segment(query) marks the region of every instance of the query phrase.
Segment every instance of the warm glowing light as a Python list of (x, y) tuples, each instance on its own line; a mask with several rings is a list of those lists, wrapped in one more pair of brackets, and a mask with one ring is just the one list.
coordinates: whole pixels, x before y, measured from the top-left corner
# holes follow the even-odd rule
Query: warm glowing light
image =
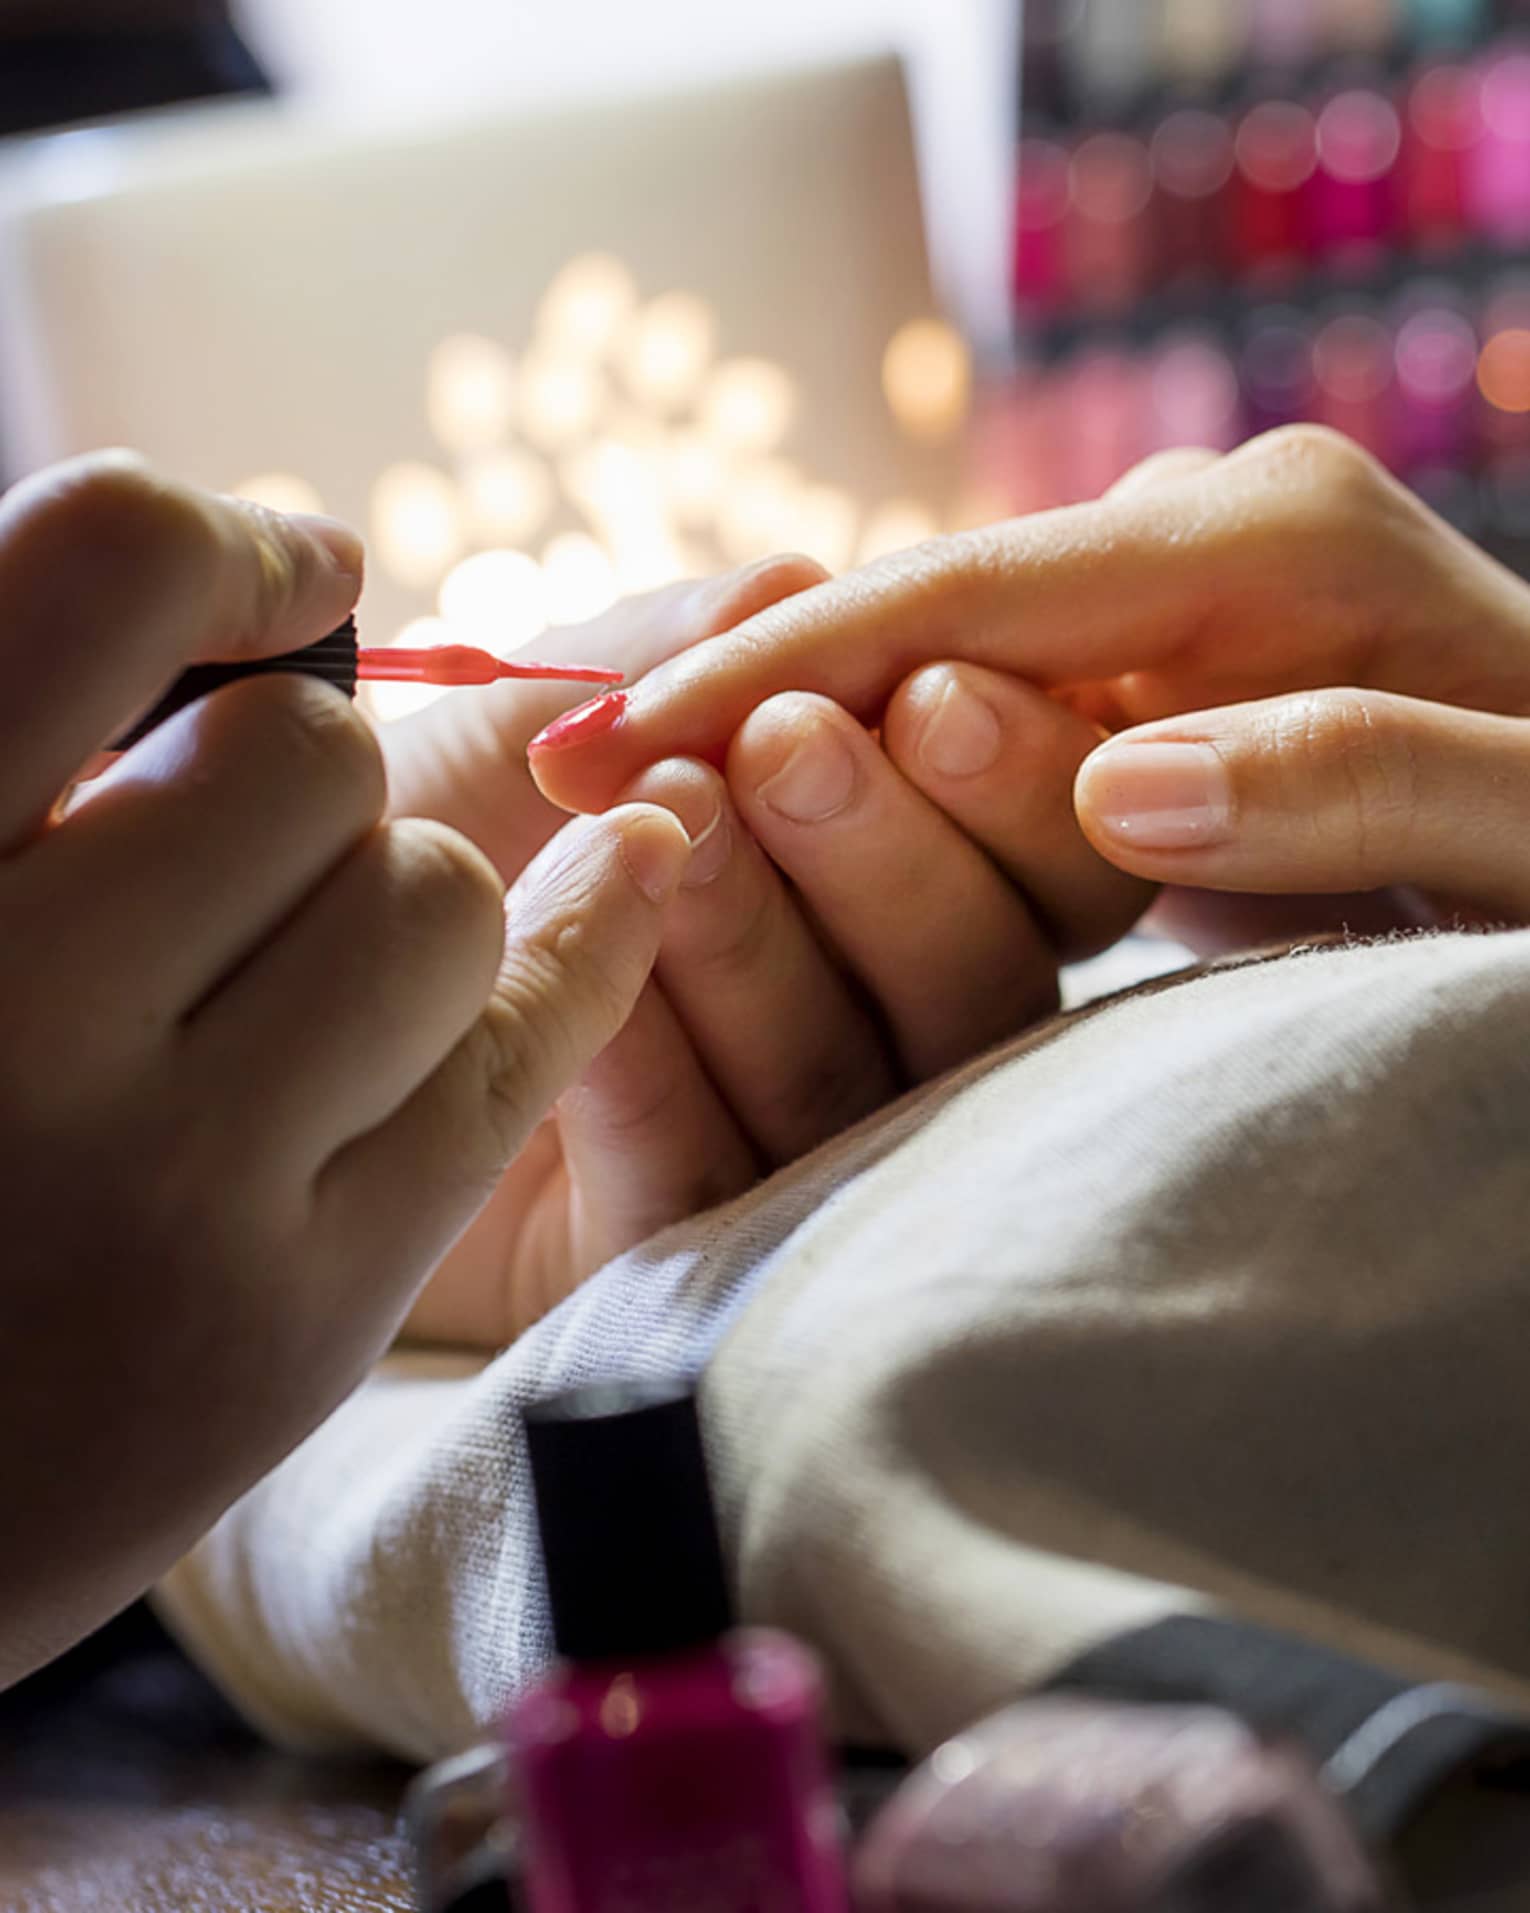
[(486, 544), (521, 545), (530, 540), (543, 526), (555, 505), (556, 486), (545, 464), (531, 452), (515, 448), (486, 454), (468, 464), (462, 474), (462, 492), (475, 537)]
[(661, 460), (661, 481), (670, 510), (679, 524), (690, 526), (709, 524), (717, 513), (728, 467), (727, 462), (717, 445), (699, 432), (681, 431), (673, 434), (663, 449)]
[(1478, 361), (1477, 381), (1484, 399), (1497, 410), (1515, 414), (1530, 413), (1530, 328), (1512, 327), (1496, 332), (1484, 345)]
[(495, 341), (478, 335), (462, 334), (444, 338), (431, 354), (427, 367), (426, 402), (429, 425), (438, 442), (449, 451), (466, 454), (488, 449), (503, 440), (512, 423), (515, 399), (515, 373), (509, 353)]
[[(384, 723), (412, 715), (448, 693), (445, 687), (410, 683), (368, 682), (359, 687), (358, 700), (373, 717)], [(423, 616), (405, 625), (388, 642), (393, 645), (412, 647), (430, 646), (450, 641), (453, 635), (441, 619)]]
[(232, 487), (232, 495), (260, 504), (277, 513), (323, 513), (323, 504), (318, 491), (309, 482), (294, 474), (272, 472), (249, 478)]
[(728, 361), (714, 371), (701, 401), (701, 421), (704, 431), (719, 443), (740, 452), (759, 453), (774, 450), (789, 429), (798, 398), (794, 381), (781, 367), (765, 359), (753, 358)]
[(580, 360), (540, 353), (526, 357), (522, 367), (520, 423), (526, 437), (545, 450), (557, 451), (589, 433), (600, 415), (604, 396), (603, 381), (595, 368)]
[(934, 441), (949, 436), (963, 424), (968, 412), (971, 390), (971, 358), (965, 343), (952, 327), (939, 320), (918, 320), (903, 326), (888, 345), (883, 364), (883, 382), (887, 400), (899, 423), (912, 437)]
[(611, 557), (619, 587), (624, 591), (647, 590), (686, 575), (689, 567), (674, 532), (645, 455), (614, 439), (601, 439), (562, 460), (560, 474), (566, 495), (585, 513)]
[(853, 556), (859, 513), (854, 501), (848, 493), (829, 485), (807, 487), (799, 494), (783, 544), (817, 560), (832, 572), (839, 572), (849, 565)]
[(729, 480), (718, 509), (717, 539), (726, 555), (737, 563), (749, 563), (792, 546), (805, 489), (798, 471), (789, 461), (778, 459), (756, 461), (738, 470)]
[(498, 549), (475, 554), (456, 565), (440, 585), (439, 610), (454, 640), (477, 643), (502, 653), (534, 640), (548, 624), (545, 582), (540, 566), (524, 552)]
[(975, 483), (959, 493), (952, 502), (946, 515), (944, 529), (950, 533), (984, 528), (1005, 521), (1014, 515), (1008, 494), (1000, 488), (980, 483)]
[(551, 623), (572, 625), (595, 617), (611, 606), (618, 594), (618, 585), (611, 557), (596, 540), (581, 532), (569, 532), (552, 539), (542, 556), (546, 612)]
[(864, 563), (913, 546), (937, 535), (939, 527), (933, 514), (914, 500), (900, 499), (887, 502), (873, 512), (862, 534), (857, 559)]
[(672, 406), (694, 396), (713, 353), (716, 317), (710, 305), (693, 295), (677, 292), (660, 296), (638, 311), (628, 326), (622, 348), (623, 367), (627, 382), (636, 397), (655, 406)]
[(597, 358), (609, 351), (637, 304), (637, 288), (629, 271), (617, 258), (602, 254), (586, 254), (571, 261), (553, 280), (539, 307), (536, 324), (551, 348), (561, 353)]
[(463, 514), (457, 489), (443, 473), (424, 464), (398, 463), (384, 469), (373, 486), (371, 502), (372, 542), (379, 564), (401, 584), (414, 588), (431, 587), (460, 551), (463, 540)]

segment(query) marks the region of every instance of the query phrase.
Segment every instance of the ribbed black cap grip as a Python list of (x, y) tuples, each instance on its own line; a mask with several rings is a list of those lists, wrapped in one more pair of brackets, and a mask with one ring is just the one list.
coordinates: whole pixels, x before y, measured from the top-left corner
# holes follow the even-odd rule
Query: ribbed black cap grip
[(152, 708), (107, 748), (117, 751), (127, 750), (176, 712), (222, 686), (248, 677), (276, 672), (297, 672), (335, 685), (349, 696), (354, 696), (357, 682), (357, 629), (353, 616), (322, 640), (303, 649), (275, 656), (228, 663), (197, 664), (180, 675)]
[(732, 1625), (732, 1610), (692, 1383), (673, 1381), (601, 1384), (552, 1397), (527, 1409), (525, 1420), (556, 1644), (560, 1653), (573, 1660), (621, 1659), (665, 1655), (714, 1640)]

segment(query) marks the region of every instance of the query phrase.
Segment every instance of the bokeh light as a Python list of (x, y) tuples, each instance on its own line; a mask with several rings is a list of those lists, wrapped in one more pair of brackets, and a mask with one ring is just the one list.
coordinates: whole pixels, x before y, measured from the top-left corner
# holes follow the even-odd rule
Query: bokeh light
[(1484, 399), (1498, 411), (1515, 414), (1530, 413), (1530, 327), (1508, 327), (1496, 333), (1485, 342), (1478, 361), (1477, 382)]
[(572, 444), (589, 433), (600, 418), (605, 397), (604, 382), (597, 369), (585, 361), (540, 352), (527, 356), (522, 365), (520, 421), (525, 437), (544, 450), (555, 451)]
[(638, 302), (637, 287), (629, 270), (614, 255), (585, 254), (569, 262), (552, 281), (538, 309), (537, 328), (556, 352), (599, 359), (611, 350)]
[(492, 545), (522, 545), (534, 537), (548, 519), (556, 503), (556, 484), (543, 460), (521, 447), (512, 447), (505, 450), (488, 453), (464, 466), (461, 479), (462, 493), (475, 540)]
[(779, 365), (761, 358), (731, 360), (719, 366), (710, 378), (702, 398), (700, 412), (702, 429), (717, 443), (742, 452), (759, 453), (773, 450), (788, 433), (795, 411), (797, 396), (795, 382)]
[(498, 652), (513, 650), (537, 637), (548, 625), (545, 582), (539, 565), (524, 552), (496, 549), (475, 554), (459, 562), (441, 582), (438, 607), (454, 641), (475, 643)]
[(572, 624), (596, 617), (614, 602), (619, 592), (614, 566), (608, 553), (594, 538), (583, 532), (567, 532), (551, 540), (542, 556), (542, 568), (546, 614), (552, 624)]
[(897, 422), (914, 438), (929, 441), (948, 437), (961, 427), (967, 416), (971, 392), (971, 360), (966, 344), (953, 328), (941, 320), (926, 319), (910, 322), (895, 334), (884, 355), (883, 380), (887, 400)]
[(414, 589), (430, 588), (457, 556), (464, 541), (464, 515), (458, 490), (443, 472), (422, 463), (402, 462), (385, 467), (374, 483), (371, 501), (372, 546), (379, 563), (398, 583)]
[(688, 293), (675, 292), (659, 296), (634, 314), (621, 345), (623, 371), (632, 394), (643, 402), (660, 407), (673, 407), (695, 395), (714, 350), (716, 323), (713, 309), (706, 301)]
[(257, 503), (279, 513), (322, 513), (324, 508), (320, 495), (314, 485), (294, 474), (273, 472), (258, 475), (244, 480), (232, 487), (232, 495)]
[(495, 341), (478, 335), (456, 334), (442, 340), (429, 357), (426, 376), (426, 409), (431, 430), (443, 448), (463, 455), (483, 450), (500, 443), (511, 427), (515, 402), (515, 372), (509, 353)]

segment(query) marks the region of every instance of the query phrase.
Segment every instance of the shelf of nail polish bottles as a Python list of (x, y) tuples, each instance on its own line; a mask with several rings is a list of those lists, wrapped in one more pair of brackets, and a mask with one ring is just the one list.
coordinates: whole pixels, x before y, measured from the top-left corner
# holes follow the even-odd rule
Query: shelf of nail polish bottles
[(1530, 552), (1530, 0), (1025, 0), (1013, 275), (1014, 377), (990, 395), (979, 434), (980, 477), (1020, 510), (1094, 495), (1139, 458), (1170, 443), (1229, 447), (1255, 432), (1298, 419), (1320, 419), (1357, 437), (1467, 530), (1515, 560)]

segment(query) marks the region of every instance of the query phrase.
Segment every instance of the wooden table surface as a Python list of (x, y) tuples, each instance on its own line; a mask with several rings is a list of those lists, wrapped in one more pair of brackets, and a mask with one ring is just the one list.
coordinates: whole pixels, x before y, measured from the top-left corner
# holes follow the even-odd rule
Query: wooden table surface
[(406, 1774), (400, 1769), (307, 1761), (274, 1753), (249, 1733), (204, 1680), (173, 1649), (140, 1609), (134, 1611), (56, 1667), (0, 1698), (0, 1909), (5, 1913), (264, 1913), (408, 1913), (412, 1906), (406, 1848), (395, 1821)]

